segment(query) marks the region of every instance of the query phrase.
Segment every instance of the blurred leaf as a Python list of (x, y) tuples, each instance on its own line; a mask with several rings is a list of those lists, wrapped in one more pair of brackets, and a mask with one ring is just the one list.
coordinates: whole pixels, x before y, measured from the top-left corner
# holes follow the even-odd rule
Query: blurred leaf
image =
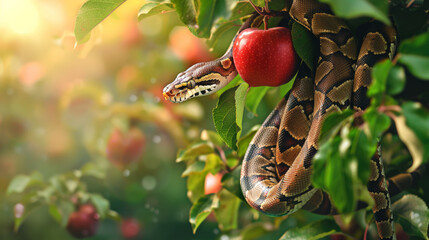
[[(411, 169), (414, 169), (423, 162), (427, 162), (429, 157), (429, 112), (425, 109), (419, 103), (407, 102), (402, 105), (402, 111), (404, 115), (406, 125), (412, 132), (405, 130), (402, 135), (400, 133), (399, 135), (401, 139), (407, 146), (410, 152), (413, 157), (414, 161), (413, 165)], [(395, 121), (396, 126), (401, 125), (401, 122)], [(401, 121), (400, 117), (396, 117)]]
[(43, 179), (40, 173), (36, 172), (35, 172), (30, 175), (23, 175), (21, 174), (14, 177), (11, 181), (7, 189), (6, 194), (9, 195), (13, 193), (22, 193), (28, 187), (34, 185), (43, 185)]
[(291, 32), (292, 36), (292, 40), (294, 48), (297, 54), (304, 62), (309, 68), (313, 72), (315, 72), (315, 63), (316, 57), (319, 51), (318, 47), (319, 45), (313, 34), (308, 30), (300, 24), (295, 21), (292, 26), (292, 30)]
[(173, 4), (169, 3), (162, 2), (158, 3), (153, 2), (149, 2), (149, 3), (144, 4), (141, 8), (138, 13), (138, 20), (140, 21), (145, 18), (148, 17), (158, 14), (167, 12), (168, 11), (174, 11)]
[(187, 195), (189, 199), (193, 202), (197, 201), (200, 197), (204, 195), (204, 187), (206, 174), (203, 172), (198, 172), (200, 173), (191, 174), (188, 176), (187, 183), (187, 191), (188, 189)]
[(386, 91), (391, 95), (395, 95), (401, 93), (405, 86), (406, 78), (405, 70), (402, 66), (394, 65), (390, 70), (388, 76), (386, 86)]
[(368, 181), (370, 173), (369, 164), (370, 166), (370, 160), (376, 151), (377, 145), (368, 140), (367, 135), (360, 129), (352, 129), (349, 134), (348, 138), (350, 139), (352, 143), (350, 148), (347, 153), (348, 157), (346, 157), (352, 159), (357, 158), (357, 169), (353, 169), (353, 166), (350, 165), (356, 163), (352, 161), (348, 167), (349, 167), (353, 175), (357, 174), (357, 175), (360, 180), (362, 185), (365, 185)]
[(71, 202), (67, 201), (60, 201), (59, 204), (51, 204), (49, 207), (49, 212), (52, 217), (63, 227), (65, 227), (67, 225), (69, 216), (75, 209), (74, 205)]
[(212, 146), (205, 141), (201, 141), (203, 142), (198, 142), (193, 144), (186, 149), (179, 152), (177, 157), (176, 162), (181, 162), (187, 160), (193, 159), (201, 155), (206, 155), (214, 152), (214, 150)]
[(39, 202), (30, 202), (32, 203), (24, 204), (24, 212), (22, 216), (14, 219), (14, 231), (17, 232), (22, 223), (33, 211), (34, 210), (42, 206), (43, 205)]
[(214, 211), (219, 227), (221, 231), (229, 231), (237, 228), (238, 216), (238, 212), (241, 200), (234, 195), (227, 191), (221, 191), (219, 194), (219, 205)]
[(270, 87), (263, 86), (263, 87), (250, 87), (246, 97), (246, 102), (245, 102), (247, 109), (256, 115), (257, 115), (257, 109), (260, 103), (268, 90), (272, 88)]
[(88, 40), (87, 36), (95, 26), (101, 22), (108, 16), (117, 8), (127, 0), (89, 0), (83, 4), (79, 11), (77, 16), (74, 30), (77, 44), (81, 44)]
[(328, 115), (324, 121), (322, 127), (321, 132), (319, 136), (319, 142), (322, 143), (327, 141), (337, 135), (342, 126), (344, 126), (343, 122), (347, 119), (351, 120), (350, 119), (354, 112), (350, 109), (347, 109), (341, 112), (334, 112)]
[(10, 194), (14, 192), (16, 193), (20, 193), (24, 191), (29, 183), (30, 183), (31, 179), (29, 176), (23, 175), (16, 175), (12, 180), (9, 185), (6, 193), (9, 195)]
[(217, 173), (220, 169), (223, 164), (221, 159), (220, 159), (219, 155), (215, 154), (209, 154), (204, 157), (205, 159), (205, 164), (204, 171), (206, 172), (210, 172), (213, 174)]
[(213, 110), (213, 117), (215, 126), (217, 131), (227, 145), (232, 149), (237, 150), (237, 142), (241, 134), (243, 113), (244, 112), (245, 98), (247, 91), (248, 85), (244, 83), (238, 86), (228, 90), (221, 95), (218, 101), (217, 105)]
[(106, 175), (105, 169), (104, 169), (98, 165), (94, 164), (96, 163), (88, 162), (90, 163), (86, 163), (81, 169), (82, 175), (87, 176), (91, 176), (100, 179), (104, 179)]
[(341, 213), (349, 213), (354, 211), (358, 200), (367, 196), (362, 193), (362, 189), (366, 189), (365, 186), (369, 176), (369, 162), (376, 149), (376, 145), (368, 141), (367, 137), (363, 130), (354, 128), (350, 129), (349, 126), (344, 126), (341, 131), (341, 136), (336, 136), (323, 143), (313, 160), (313, 168), (312, 181), (315, 187), (323, 189), (328, 192), (334, 204)]
[(296, 228), (289, 230), (282, 236), (281, 236), (280, 240), (314, 240), (319, 239), (335, 234), (341, 233), (341, 230), (334, 220), (330, 219), (324, 219), (319, 221), (313, 222), (309, 224), (302, 227)]
[(246, 201), (242, 193), (241, 188), (240, 181), (241, 165), (240, 165), (231, 172), (226, 173), (223, 177), (222, 180), (222, 187), (230, 192), (245, 202)]
[(57, 206), (54, 204), (53, 204), (49, 206), (49, 212), (52, 217), (60, 224), (62, 223), (62, 215), (59, 210)]
[(187, 177), (188, 175), (204, 171), (205, 163), (201, 161), (197, 161), (193, 163), (189, 165), (188, 165), (184, 172), (182, 173), (181, 177)]
[(241, 232), (241, 234), (242, 240), (251, 240), (258, 239), (269, 232), (272, 229), (267, 229), (267, 224), (260, 222), (258, 223), (254, 223), (246, 225), (244, 229)]
[(102, 220), (104, 218), (108, 213), (110, 209), (110, 205), (109, 201), (99, 194), (91, 194), (90, 196), (90, 200), (97, 210), (97, 212)]
[(415, 195), (407, 194), (397, 201), (392, 204), (392, 209), (395, 222), (398, 222), (403, 228), (406, 233), (412, 236), (415, 236), (424, 239), (429, 239), (428, 235), (429, 211), (427, 206), (424, 201)]
[(201, 134), (201, 139), (205, 141), (208, 141), (212, 143), (216, 146), (222, 146), (223, 144), (222, 138), (220, 137), (218, 133), (214, 131), (208, 130), (203, 130)]
[(343, 17), (347, 19), (355, 18), (360, 17), (371, 17), (376, 19), (388, 25), (391, 25), (388, 16), (388, 0), (321, 0), (321, 2), (329, 4), (336, 16)]
[(369, 129), (370, 130), (366, 133), (370, 136), (371, 144), (376, 145), (376, 143), (381, 134), (387, 130), (390, 126), (390, 119), (387, 115), (380, 113), (379, 113), (377, 109), (371, 106), (371, 107), (366, 110), (363, 116), (364, 119), (368, 125)]
[(115, 211), (111, 210), (109, 210), (106, 216), (106, 217), (115, 221), (119, 223), (120, 221), (121, 223), (122, 219), (120, 215)]
[(391, 61), (389, 60), (385, 60), (376, 64), (372, 70), (372, 76), (373, 80), (368, 90), (367, 95), (370, 97), (379, 96), (385, 93), (386, 90), (387, 80), (390, 70), (393, 66)]
[(245, 136), (241, 137), (237, 144), (238, 146), (238, 148), (237, 153), (240, 158), (244, 156), (247, 150), (248, 146), (256, 133), (259, 130), (260, 126), (261, 125), (254, 125)]
[(409, 39), (402, 41), (400, 45), (398, 50), (400, 54), (398, 58), (398, 62), (404, 64), (413, 75), (421, 79), (425, 80), (429, 80), (429, 31)]
[(218, 207), (219, 205), (219, 201), (218, 197), (214, 194), (211, 194), (203, 196), (196, 201), (191, 208), (190, 213), (190, 218), (189, 220), (192, 226), (192, 227), (194, 234), (199, 226), (211, 212), (213, 209)]

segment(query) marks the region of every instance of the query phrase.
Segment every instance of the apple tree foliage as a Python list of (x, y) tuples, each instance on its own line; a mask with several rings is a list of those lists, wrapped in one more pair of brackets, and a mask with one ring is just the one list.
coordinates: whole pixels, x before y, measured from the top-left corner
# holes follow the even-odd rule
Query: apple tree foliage
[[(270, 98), (273, 107), (290, 89), (294, 81), (279, 87), (250, 87), (238, 76), (226, 87), (219, 92), (218, 102), (213, 111), (213, 121), (216, 131), (203, 130), (200, 140), (179, 151), (176, 162), (187, 164), (182, 176), (187, 179), (188, 197), (192, 203), (189, 214), (189, 220), (194, 232), (210, 215), (215, 218), (221, 231), (232, 236), (239, 236), (243, 239), (255, 239), (275, 233), (282, 239), (318, 239), (334, 234), (355, 234), (342, 232), (340, 228), (356, 222), (362, 233), (366, 225), (371, 225), (370, 230), (374, 231), (374, 222), (370, 208), (354, 211), (358, 200), (366, 201), (370, 207), (374, 204), (365, 190), (369, 174), (369, 160), (375, 152), (379, 141), (387, 176), (392, 176), (406, 169), (413, 169), (429, 160), (429, 0), (319, 0), (331, 6), (334, 13), (345, 19), (355, 33), (361, 25), (372, 18), (397, 28), (399, 44), (395, 55), (392, 59), (377, 63), (372, 72), (373, 81), (367, 93), (372, 105), (362, 113), (363, 123), (359, 126), (352, 125), (356, 115), (350, 110), (332, 114), (324, 122), (320, 139), (321, 147), (314, 160), (313, 184), (329, 193), (335, 205), (342, 214), (339, 222), (328, 216), (315, 218), (310, 221), (303, 221), (307, 213), (299, 212), (288, 218), (284, 217), (271, 218), (258, 213), (246, 204), (240, 189), (239, 180), (241, 161), (251, 140), (259, 126), (243, 127), (243, 114), (259, 115), (258, 108), (263, 99)], [(241, 24), (254, 10), (248, 1), (226, 0), (154, 0), (145, 2), (139, 11), (136, 21), (155, 15), (174, 12), (195, 36), (206, 39), (210, 48), (224, 50)], [(53, 217), (65, 225), (64, 216), (69, 214), (72, 208), (66, 199), (83, 187), (76, 180), (85, 175), (94, 175), (90, 167), (53, 177), (47, 181), (36, 175), (20, 175), (9, 184), (8, 194), (26, 194), (27, 198), (36, 199), (50, 206), (49, 210)], [(418, 239), (428, 239), (429, 204), (429, 186), (424, 184), (392, 199), (394, 218), (408, 234)], [(81, 44), (88, 40), (93, 29), (127, 0), (88, 0), (81, 8), (76, 17), (75, 34), (77, 43)], [(311, 33), (295, 22), (289, 20), (288, 24), (292, 31), (292, 39), (297, 53), (305, 64), (313, 71), (317, 67), (318, 43)], [(204, 182), (206, 174), (224, 172), (221, 192), (204, 195)], [(79, 191), (97, 207), (102, 217), (116, 217), (115, 213), (109, 209), (109, 203), (99, 195)], [(284, 10), (288, 0), (270, 0), (269, 9), (279, 11)], [(58, 191), (65, 191), (64, 199), (53, 199), (48, 197)], [(280, 19), (274, 17), (269, 20), (269, 26), (276, 26)], [(254, 4), (261, 7), (265, 4), (263, 0), (254, 0)], [(15, 219), (17, 228), (25, 216)], [(429, 180), (426, 175), (422, 182)]]

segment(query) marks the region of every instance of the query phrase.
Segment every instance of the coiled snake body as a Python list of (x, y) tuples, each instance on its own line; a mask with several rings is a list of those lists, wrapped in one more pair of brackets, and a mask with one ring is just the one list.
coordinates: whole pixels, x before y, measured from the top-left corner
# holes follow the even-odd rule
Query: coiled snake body
[[(376, 62), (389, 57), (393, 52), (391, 47), (395, 40), (395, 30), (376, 22), (369, 27), (358, 52), (356, 41), (343, 20), (333, 15), (328, 6), (313, 0), (301, 0), (292, 2), (289, 12), (291, 17), (314, 34), (320, 42), (320, 55), (317, 68), (313, 77), (304, 63), (300, 68), (297, 77), (292, 88), (266, 119), (250, 144), (242, 164), (241, 187), (246, 200), (252, 207), (270, 215), (283, 215), (292, 213), (301, 208), (320, 214), (337, 214), (327, 193), (311, 186), (312, 160), (318, 149), (318, 139), (323, 121), (329, 113), (351, 107), (358, 111), (364, 110), (369, 104), (366, 94), (367, 89), (371, 81), (370, 71)], [(208, 63), (201, 63), (193, 66), (183, 73), (179, 74), (175, 81), (164, 88), (164, 96), (174, 102), (181, 102), (193, 97), (209, 94), (223, 87), (237, 75), (232, 58), (232, 46), (223, 57)], [(375, 202), (373, 209), (378, 232), (381, 239), (394, 239), (393, 221), (390, 211), (390, 194), (395, 194), (412, 185), (418, 180), (421, 169), (416, 170), (416, 172), (397, 175), (386, 182), (380, 157), (376, 154), (372, 159), (370, 167), (371, 173), (367, 188)], [(254, 19), (254, 14), (242, 27), (239, 31), (249, 27)]]

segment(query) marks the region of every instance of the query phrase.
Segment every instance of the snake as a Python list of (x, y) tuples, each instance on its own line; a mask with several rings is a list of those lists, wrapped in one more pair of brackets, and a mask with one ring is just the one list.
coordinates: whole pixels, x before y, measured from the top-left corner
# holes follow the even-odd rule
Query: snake
[[(314, 188), (311, 183), (312, 161), (319, 148), (318, 140), (323, 122), (329, 114), (351, 108), (358, 112), (366, 109), (371, 104), (366, 94), (371, 82), (371, 71), (375, 63), (393, 56), (396, 44), (396, 33), (394, 28), (373, 20), (367, 25), (358, 50), (358, 42), (352, 32), (343, 19), (334, 15), (329, 6), (314, 0), (294, 0), (287, 10), (292, 19), (310, 31), (320, 43), (320, 54), (314, 74), (304, 63), (300, 66), (291, 90), (287, 93), (264, 121), (250, 143), (242, 163), (240, 182), (243, 195), (250, 206), (268, 215), (277, 216), (287, 215), (301, 209), (324, 215), (334, 215), (338, 213), (329, 195), (321, 189)], [(233, 43), (223, 56), (210, 62), (198, 63), (177, 75), (176, 79), (162, 90), (165, 98), (175, 103), (179, 103), (192, 98), (211, 94), (226, 86), (238, 74), (234, 64), (233, 53)], [(400, 174), (386, 180), (381, 155), (377, 151), (370, 161), (370, 173), (367, 188), (374, 201), (373, 212), (379, 238), (384, 240), (395, 239), (393, 217), (390, 207), (391, 197), (416, 184), (427, 169), (424, 165), (412, 172)], [(258, 15), (254, 13), (243, 24), (236, 35), (255, 24)], [(359, 203), (356, 209), (362, 208), (366, 205)]]

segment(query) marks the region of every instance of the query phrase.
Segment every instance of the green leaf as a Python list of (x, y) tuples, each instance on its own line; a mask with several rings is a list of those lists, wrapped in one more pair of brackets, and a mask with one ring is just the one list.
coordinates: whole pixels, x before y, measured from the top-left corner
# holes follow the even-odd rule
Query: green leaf
[(375, 145), (377, 143), (378, 139), (382, 133), (384, 133), (390, 126), (390, 118), (386, 115), (378, 112), (377, 109), (371, 106), (372, 107), (368, 108), (363, 116), (364, 119), (368, 125), (368, 133), (371, 144)]
[(395, 222), (399, 223), (407, 234), (425, 239), (429, 239), (427, 235), (428, 231), (429, 215), (429, 210), (424, 201), (415, 195), (407, 194), (397, 201), (392, 204), (392, 209)]
[(257, 109), (260, 103), (268, 90), (272, 88), (270, 87), (251, 87), (248, 92), (246, 98), (246, 105), (247, 109), (256, 115), (257, 113)]
[(280, 240), (314, 240), (319, 239), (335, 234), (341, 233), (340, 227), (336, 224), (334, 220), (330, 219), (326, 219), (314, 222), (302, 227), (296, 228), (289, 230), (282, 236), (281, 236)]
[(194, 1), (192, 0), (171, 0), (172, 4), (173, 3), (177, 13), (180, 19), (185, 25), (190, 26), (195, 27), (197, 23), (196, 18), (197, 13), (195, 12), (197, 11), (194, 5)]
[(211, 194), (203, 196), (196, 201), (191, 208), (190, 213), (190, 218), (189, 220), (191, 224), (194, 233), (194, 235), (199, 226), (212, 211), (213, 209), (218, 207), (219, 205), (219, 201), (218, 197), (214, 194)]
[(387, 80), (386, 89), (387, 93), (391, 95), (395, 95), (401, 93), (405, 86), (406, 78), (405, 71), (403, 67), (402, 66), (394, 65), (390, 70)]
[(384, 61), (377, 63), (374, 67), (372, 71), (372, 76), (373, 80), (368, 90), (367, 94), (369, 97), (380, 96), (384, 94), (386, 90), (387, 80), (390, 70), (393, 66), (391, 61), (389, 60), (384, 60)]
[(188, 26), (189, 30), (196, 36), (202, 38), (209, 38), (210, 36), (213, 23), (217, 21), (221, 17), (227, 16), (228, 12), (225, 0), (200, 1), (186, 0), (172, 0), (179, 17), (184, 24)]
[(188, 176), (187, 183), (187, 195), (189, 199), (193, 202), (197, 201), (200, 197), (204, 195), (204, 187), (206, 174), (203, 172), (198, 172), (200, 173), (191, 174)]
[(17, 232), (23, 221), (36, 209), (42, 206), (42, 204), (41, 203), (36, 201), (37, 202), (33, 202), (26, 204), (24, 204), (24, 211), (23, 215), (19, 217), (14, 219), (14, 231)]
[(110, 205), (109, 201), (99, 194), (91, 194), (90, 196), (90, 200), (93, 204), (97, 210), (97, 212), (102, 220), (105, 217), (110, 209)]
[(106, 175), (106, 171), (100, 166), (95, 164), (96, 163), (89, 162), (91, 163), (86, 163), (81, 169), (82, 175), (87, 176), (91, 176), (100, 179), (105, 179)]
[(313, 73), (315, 70), (315, 65), (317, 57), (319, 51), (318, 47), (319, 45), (313, 34), (300, 24), (295, 21), (292, 26), (292, 32), (291, 30), (293, 46), (295, 50), (298, 55), (310, 69)]
[(26, 188), (29, 183), (30, 183), (31, 179), (29, 176), (23, 175), (16, 175), (18, 176), (14, 177), (9, 185), (6, 193), (8, 195), (15, 192), (16, 193), (22, 193)]
[(271, 231), (270, 225), (268, 225), (262, 222), (257, 222), (259, 223), (255, 223), (247, 224), (243, 230), (241, 232), (241, 239), (244, 240), (253, 240), (261, 238), (263, 236)]
[(223, 177), (222, 180), (222, 187), (230, 192), (245, 202), (245, 199), (243, 195), (241, 190), (240, 181), (241, 165), (240, 165), (231, 172), (226, 173)]
[(69, 216), (75, 209), (74, 205), (71, 202), (67, 201), (59, 201), (61, 202), (57, 205), (58, 204), (51, 204), (49, 207), (49, 212), (52, 217), (63, 227), (65, 227), (67, 225)]
[(213, 110), (213, 116), (215, 127), (217, 131), (222, 138), (225, 143), (232, 149), (237, 150), (237, 142), (241, 134), (242, 128), (242, 121), (244, 109), (245, 102), (245, 98), (247, 91), (248, 85), (244, 83), (238, 86), (228, 90), (221, 95), (218, 101), (217, 105)]
[(407, 66), (408, 70), (415, 76), (421, 79), (425, 80), (429, 80), (429, 57), (425, 56), (421, 56), (408, 54), (401, 54), (398, 60), (398, 62), (399, 62)]
[(187, 160), (193, 159), (197, 157), (202, 155), (206, 155), (214, 152), (214, 150), (212, 146), (207, 142), (205, 141), (201, 141), (203, 142), (198, 142), (193, 144), (186, 149), (179, 152), (177, 157), (176, 162), (181, 162)]
[(341, 129), (341, 136), (337, 136), (322, 144), (318, 152), (313, 159), (313, 168), (312, 181), (315, 187), (320, 188), (328, 192), (334, 204), (341, 213), (349, 213), (355, 210), (358, 199), (367, 200), (367, 195), (363, 194), (366, 188), (366, 184), (369, 176), (369, 162), (376, 149), (376, 144), (371, 144), (363, 130), (354, 128), (350, 129), (348, 124)]
[(29, 176), (20, 174), (20, 175), (15, 176), (11, 181), (7, 189), (6, 194), (9, 195), (13, 193), (21, 193), (27, 189), (29, 187), (33, 185), (44, 185), (43, 180), (41, 174), (37, 172), (35, 172), (30, 175)]
[(214, 211), (219, 227), (221, 231), (229, 231), (237, 228), (238, 218), (238, 212), (241, 200), (231, 193), (227, 191), (221, 191), (219, 194), (219, 200), (220, 204)]
[(218, 133), (214, 131), (208, 130), (203, 130), (201, 134), (201, 139), (205, 141), (207, 141), (211, 143), (215, 146), (222, 146), (223, 144), (222, 138), (220, 137)]
[(248, 146), (256, 133), (259, 130), (260, 126), (261, 125), (254, 125), (245, 136), (241, 137), (237, 144), (238, 146), (238, 148), (237, 153), (240, 158), (244, 156), (247, 150)]
[(342, 17), (348, 19), (360, 17), (371, 17), (376, 19), (390, 26), (390, 21), (388, 17), (388, 0), (322, 0), (320, 1), (330, 5), (332, 9), (336, 16)]
[(174, 11), (173, 4), (169, 3), (162, 3), (164, 2), (158, 3), (154, 2), (151, 2), (144, 4), (141, 8), (138, 13), (138, 20), (140, 21), (145, 18), (148, 17), (158, 14), (167, 12), (172, 11)]
[(214, 0), (210, 1), (199, 1), (199, 7), (197, 19), (198, 26), (197, 31), (199, 37), (208, 38), (210, 37), (212, 26), (213, 24), (219, 17), (224, 16), (228, 13), (227, 12), (225, 0)]
[(111, 219), (119, 223), (120, 221), (121, 223), (122, 219), (120, 215), (115, 211), (111, 210), (109, 210), (106, 217), (107, 218)]
[(324, 121), (322, 127), (321, 132), (319, 136), (319, 143), (323, 143), (327, 141), (337, 135), (342, 126), (344, 126), (344, 121), (348, 120), (347, 119), (351, 120), (350, 116), (352, 116), (354, 112), (350, 109), (347, 109), (341, 112), (334, 112), (328, 115)]
[(421, 79), (425, 80), (429, 80), (429, 31), (409, 39), (404, 40), (400, 45), (398, 50), (400, 54), (398, 58), (398, 62), (404, 64), (413, 75)]
[(182, 173), (181, 177), (186, 177), (192, 174), (198, 173), (203, 171), (204, 169), (205, 163), (201, 161), (197, 161), (187, 166), (187, 167), (183, 173)]
[(127, 0), (89, 0), (83, 4), (78, 13), (76, 20), (74, 32), (75, 34), (77, 44), (81, 44), (90, 38), (87, 37), (91, 30), (101, 22), (108, 16), (117, 8)]

